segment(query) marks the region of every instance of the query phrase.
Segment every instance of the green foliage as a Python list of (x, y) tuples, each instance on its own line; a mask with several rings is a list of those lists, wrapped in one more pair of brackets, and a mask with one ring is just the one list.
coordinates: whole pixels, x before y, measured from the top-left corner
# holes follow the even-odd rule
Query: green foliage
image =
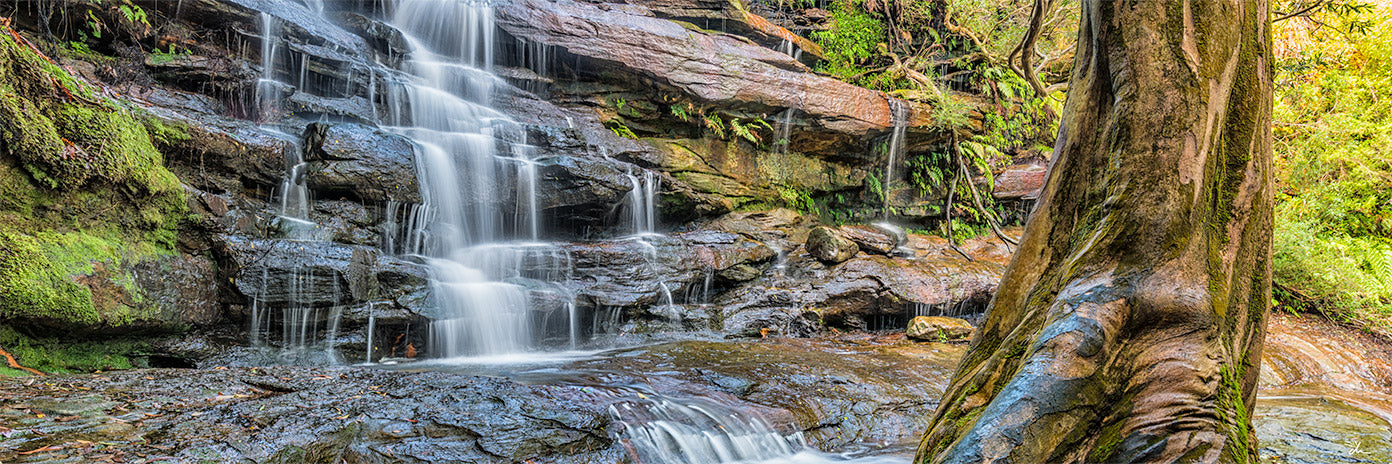
[(188, 50), (178, 50), (174, 44), (170, 44), (167, 51), (161, 50), (157, 48), (151, 51), (150, 60), (151, 64), (157, 65), (169, 63), (181, 58), (192, 55), (192, 51)]
[(870, 88), (890, 87), (885, 90), (895, 90), (897, 86), (875, 77), (867, 77), (866, 63), (878, 55), (878, 49), (885, 40), (885, 28), (882, 22), (863, 9), (862, 0), (838, 0), (828, 6), (832, 27), (826, 30), (813, 32), (812, 37), (825, 51), (827, 60), (819, 66), (818, 70), (835, 76), (843, 80)]
[(725, 138), (725, 126), (722, 119), (716, 113), (710, 113), (705, 116), (703, 120), (706, 128), (716, 133), (719, 138)]
[[(0, 346), (17, 358), (21, 365), (48, 373), (57, 374), (88, 372), (121, 369), (129, 369), (137, 366), (132, 357), (140, 356), (148, 351), (148, 345), (141, 342), (125, 340), (97, 341), (76, 341), (66, 337), (62, 339), (37, 339), (26, 336), (7, 326), (0, 326)], [(0, 375), (28, 375), (24, 371), (4, 369), (0, 371)]]
[(808, 192), (787, 186), (779, 186), (779, 197), (784, 206), (805, 214), (821, 215), (815, 201)]
[(1274, 241), (1274, 280), (1278, 303), (1292, 309), (1319, 311), (1335, 319), (1352, 322), (1386, 334), (1392, 334), (1392, 102), (1385, 98), (1392, 90), (1392, 23), (1385, 21), (1365, 29), (1367, 35), (1348, 35), (1353, 23), (1389, 14), (1388, 7), (1359, 17), (1340, 17), (1337, 11), (1320, 12), (1317, 21), (1328, 26), (1312, 28), (1299, 17), (1276, 23), (1281, 53), (1278, 57), (1273, 131), (1278, 187)]
[(672, 114), (684, 122), (689, 122), (691, 118), (688, 108), (689, 105), (675, 104), (670, 106), (670, 110)]
[(613, 120), (608, 123), (609, 127), (614, 134), (618, 136), (632, 139), (636, 139), (640, 138), (628, 127), (621, 120)]

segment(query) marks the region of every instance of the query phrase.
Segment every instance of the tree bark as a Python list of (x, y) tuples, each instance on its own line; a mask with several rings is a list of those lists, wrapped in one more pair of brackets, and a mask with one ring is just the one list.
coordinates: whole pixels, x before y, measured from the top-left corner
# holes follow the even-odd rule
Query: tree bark
[(1272, 172), (1270, 127), (1272, 62), (1268, 4), (1263, 0), (1084, 0), (1075, 63), (1048, 180), (984, 322), (958, 368), (919, 447), (916, 463), (1211, 462), (1255, 462), (1257, 446), (1250, 422), (1271, 295)]

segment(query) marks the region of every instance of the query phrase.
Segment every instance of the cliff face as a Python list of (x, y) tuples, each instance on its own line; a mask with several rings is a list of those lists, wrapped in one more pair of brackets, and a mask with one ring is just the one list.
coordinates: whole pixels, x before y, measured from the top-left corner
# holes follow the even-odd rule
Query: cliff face
[[(540, 343), (609, 331), (715, 330), (736, 334), (812, 334), (827, 326), (859, 328), (898, 325), (907, 307), (977, 307), (988, 298), (1003, 262), (969, 263), (937, 241), (893, 239), (894, 232), (840, 231), (853, 237), (879, 234), (843, 265), (810, 260), (801, 245), (818, 218), (772, 207), (789, 206), (811, 212), (835, 203), (851, 220), (875, 219), (888, 193), (890, 206), (911, 215), (934, 197), (887, 190), (886, 146), (927, 147), (944, 139), (928, 118), (933, 109), (820, 75), (809, 67), (821, 54), (815, 44), (733, 3), (510, 1), (458, 18), (463, 27), (422, 38), (403, 30), (399, 12), (411, 3), (186, 0), (115, 5), (76, 1), (68, 7), (90, 13), (89, 24), (62, 27), (46, 5), (23, 3), (4, 39), (5, 127), (0, 176), (7, 194), (0, 200), (0, 277), (13, 282), (0, 297), (0, 319), (34, 337), (65, 329), (116, 335), (197, 327), (229, 335), (235, 343), (310, 343), (319, 338), (355, 356), (387, 356), (427, 349), (431, 322), (443, 319), (440, 258), (479, 266), (516, 259), (494, 280), (525, 298), (527, 319), (572, 321), (569, 331), (548, 321), (535, 331)], [(441, 204), (480, 219), (460, 223), (480, 237), (469, 244), (545, 242), (545, 246), (470, 247), (468, 253), (439, 253)], [(461, 158), (449, 173), (428, 163), (448, 131), (488, 136), (450, 136), (494, 155), (483, 164)], [(193, 360), (225, 354), (227, 340), (211, 343), (178, 342), (157, 348)], [(465, 187), (446, 205), (434, 189), (455, 181)], [(270, 330), (293, 317), (303, 320), (296, 329)], [(423, 52), (454, 47), (452, 61)], [(433, 104), (465, 113), (423, 114)], [(391, 339), (366, 339), (371, 326)], [(498, 224), (485, 234), (478, 221)], [(441, 92), (420, 85), (431, 78)]]

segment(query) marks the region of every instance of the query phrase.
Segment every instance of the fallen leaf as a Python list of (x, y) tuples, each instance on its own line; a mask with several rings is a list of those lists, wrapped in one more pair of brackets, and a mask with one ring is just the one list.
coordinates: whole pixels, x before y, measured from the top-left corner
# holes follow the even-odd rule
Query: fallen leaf
[(51, 445), (32, 450), (18, 453), (16, 454), (23, 455), (28, 455), (37, 453), (41, 452), (54, 451), (63, 449), (61, 446)]

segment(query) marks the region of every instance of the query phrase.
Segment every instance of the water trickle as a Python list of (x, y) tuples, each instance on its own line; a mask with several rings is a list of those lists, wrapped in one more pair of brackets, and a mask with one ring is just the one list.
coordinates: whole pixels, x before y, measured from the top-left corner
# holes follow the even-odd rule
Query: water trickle
[(902, 157), (905, 143), (904, 139), (908, 120), (908, 105), (898, 99), (888, 99), (891, 108), (894, 126), (887, 150), (887, 161), (885, 171), (885, 176), (881, 183), (881, 188), (883, 201), (882, 214), (883, 218), (889, 219), (891, 196), (890, 186), (893, 181), (893, 170), (898, 158)]
[(788, 55), (795, 60), (801, 60), (802, 49), (789, 39), (783, 39), (778, 48), (778, 51)]
[(627, 175), (631, 188), (625, 200), (625, 207), (628, 212), (627, 219), (634, 235), (655, 233), (657, 224), (656, 213), (656, 195), (660, 187), (659, 181), (653, 172), (644, 170), (641, 178), (631, 173)]

